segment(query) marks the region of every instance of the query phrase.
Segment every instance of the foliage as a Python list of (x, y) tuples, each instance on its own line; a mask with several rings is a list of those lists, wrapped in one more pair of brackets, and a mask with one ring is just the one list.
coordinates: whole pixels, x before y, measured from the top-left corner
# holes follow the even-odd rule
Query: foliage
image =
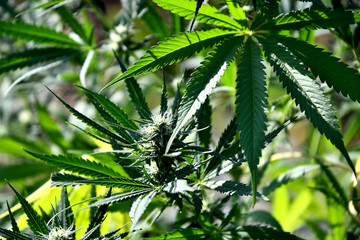
[[(0, 138), (0, 151), (16, 160), (0, 171), (0, 176), (15, 181), (31, 178), (35, 182), (23, 192), (36, 192), (26, 198), (9, 184), (19, 203), (15, 205), (6, 203), (7, 213), (2, 215), (2, 223), (11, 224), (12, 230), (0, 227), (0, 236), (12, 239), (157, 239), (298, 239), (315, 237), (319, 239), (357, 239), (359, 230), (358, 182), (359, 166), (359, 123), (360, 82), (358, 50), (359, 13), (351, 10), (357, 5), (344, 5), (337, 1), (313, 1), (302, 8), (286, 5), (289, 1), (205, 1), (146, 0), (122, 1), (119, 13), (115, 18), (103, 2), (94, 0), (29, 3), (25, 10), (10, 3), (0, 3), (0, 13), (6, 13), (1, 17), (0, 34), (10, 50), (0, 48), (0, 71), (7, 84), (0, 88), (10, 102), (22, 100), (37, 113), (30, 124), (10, 124)], [(355, 55), (346, 60), (355, 62), (351, 68), (341, 59), (345, 50), (332, 53), (314, 45), (314, 33), (320, 29), (329, 30), (344, 47)], [(70, 81), (71, 90), (86, 97), (79, 102), (86, 106), (80, 109), (60, 91), (65, 80)], [(62, 188), (60, 200), (55, 207), (45, 207), (39, 202), (51, 198), (49, 187), (45, 183), (51, 173), (51, 189)], [(304, 134), (309, 142), (303, 141), (301, 154), (289, 145)], [(51, 98), (65, 107), (69, 113), (54, 114)], [(118, 235), (119, 223), (130, 222), (124, 234)], [(48, 85), (46, 93), (40, 91), (35, 79)], [(257, 210), (256, 200), (273, 211)], [(296, 126), (308, 123), (306, 130), (296, 131)], [(39, 21), (45, 15), (59, 21)], [(312, 233), (303, 234), (295, 231), (301, 227)], [(29, 129), (33, 129), (36, 124), (38, 133), (31, 135)], [(81, 230), (78, 222), (89, 227)], [(61, 76), (61, 81), (53, 81), (57, 76)], [(63, 119), (70, 124), (61, 125)], [(157, 45), (149, 46), (160, 39)], [(19, 212), (20, 205), (25, 215)]]

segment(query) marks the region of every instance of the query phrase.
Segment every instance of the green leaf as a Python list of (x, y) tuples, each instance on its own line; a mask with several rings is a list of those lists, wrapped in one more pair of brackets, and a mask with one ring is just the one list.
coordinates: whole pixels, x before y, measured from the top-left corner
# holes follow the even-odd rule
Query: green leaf
[[(226, 0), (226, 3), (228, 7), (228, 9), (231, 15), (235, 20), (242, 21), (246, 22), (246, 16), (242, 8), (239, 3), (239, 2), (232, 0)], [(242, 25), (244, 25), (243, 23)]]
[[(64, 229), (68, 229), (71, 226), (73, 226), (73, 229), (76, 229), (75, 224), (75, 220), (72, 209), (70, 206), (69, 197), (68, 193), (65, 187), (62, 188), (60, 203), (60, 207), (59, 210), (62, 211), (61, 215)], [(75, 240), (75, 233), (73, 233), (72, 236)]]
[[(234, 140), (235, 135), (237, 135), (237, 130), (236, 117), (234, 117), (226, 128), (221, 135), (219, 139), (216, 147), (215, 152), (222, 153), (223, 150), (228, 148), (233, 140)], [(207, 174), (211, 171), (221, 163), (222, 159), (217, 157), (213, 157), (209, 162), (206, 167), (204, 171), (205, 174)]]
[[(256, 183), (257, 167), (261, 153), (265, 138), (265, 134), (267, 118), (265, 113), (267, 105), (266, 81), (265, 72), (265, 67), (262, 62), (262, 55), (260, 50), (256, 43), (249, 38), (243, 49), (241, 56), (241, 62), (238, 66), (238, 73), (236, 91), (237, 89), (236, 100), (236, 113), (238, 128), (239, 133), (240, 131), (240, 143), (242, 147), (252, 175), (252, 183), (254, 195), (256, 191)], [(255, 196), (254, 200), (253, 204), (255, 204)]]
[(121, 174), (106, 166), (97, 162), (93, 161), (86, 160), (82, 158), (73, 156), (51, 155), (39, 154), (29, 151), (25, 149), (26, 152), (35, 157), (51, 165), (70, 171), (89, 176), (96, 177), (121, 177)]
[(307, 173), (319, 169), (319, 165), (304, 165), (302, 166), (298, 166), (282, 174), (278, 177), (272, 181), (266, 186), (262, 189), (263, 194), (266, 195), (270, 194), (272, 192), (279, 187), (290, 182), (302, 177)]
[(276, 240), (280, 239), (295, 240), (300, 240), (303, 238), (300, 238), (287, 232), (280, 231), (275, 229), (261, 226), (241, 226), (239, 230), (243, 232), (244, 232), (248, 233), (251, 239), (259, 239)]
[(199, 187), (193, 191), (192, 194), (192, 203), (194, 204), (195, 212), (195, 220), (196, 222), (199, 217), (200, 216), (203, 205), (203, 199), (201, 190)]
[(12, 231), (16, 233), (20, 233), (20, 231), (17, 223), (15, 218), (14, 217), (10, 207), (8, 203), (8, 201), (6, 201), (7, 208), (9, 215), (10, 220), (12, 228)]
[(273, 66), (284, 86), (294, 99), (297, 105), (299, 105), (301, 110), (304, 111), (306, 116), (318, 130), (328, 138), (341, 152), (345, 157), (349, 165), (355, 173), (355, 169), (344, 145), (337, 121), (335, 110), (332, 107), (329, 99), (324, 94), (319, 84), (309, 76), (309, 72), (305, 69), (300, 60), (290, 53), (288, 49), (275, 41), (267, 40), (263, 40), (259, 38), (265, 49), (266, 54), (269, 55), (270, 62)]
[(221, 41), (240, 32), (234, 31), (216, 29), (205, 31), (196, 31), (175, 36), (163, 42), (147, 51), (145, 55), (141, 57), (138, 61), (125, 72), (106, 85), (101, 91), (102, 91), (119, 81), (145, 73), (156, 70), (163, 67), (185, 59), (207, 47), (212, 46)]
[(145, 97), (139, 85), (135, 79), (134, 78), (130, 78), (125, 81), (127, 88), (128, 91), (130, 95), (131, 101), (137, 111), (142, 119), (149, 120), (151, 120), (152, 113), (145, 99)]
[[(241, 25), (236, 21), (228, 16), (224, 14), (219, 10), (212, 6), (208, 4), (203, 4), (199, 10), (197, 15), (196, 20), (202, 23), (211, 24), (218, 26), (234, 29), (244, 29), (245, 27)], [(156, 3), (161, 7), (167, 10), (169, 10), (173, 13), (183, 17), (188, 20), (193, 18), (195, 12), (196, 6), (196, 1), (182, 0), (181, 1), (175, 0), (152, 0)]]
[(184, 97), (183, 97), (178, 111), (179, 117), (175, 128), (169, 140), (165, 151), (168, 152), (175, 138), (180, 131), (186, 124), (197, 112), (220, 80), (226, 69), (236, 56), (243, 42), (243, 37), (241, 36), (229, 39), (223, 42), (202, 62), (200, 67), (197, 68), (188, 84), (187, 84)]
[(64, 7), (60, 7), (56, 9), (57, 12), (60, 16), (71, 28), (84, 42), (90, 44), (91, 40), (89, 39), (82, 26), (77, 20), (74, 16), (74, 14), (70, 12)]
[(280, 231), (283, 231), (281, 226), (277, 220), (268, 212), (260, 210), (255, 210), (257, 211), (253, 211), (247, 214), (245, 217), (246, 220), (251, 222), (254, 223), (254, 222), (267, 224), (268, 225)]
[(45, 222), (41, 219), (40, 215), (36, 212), (22, 195), (18, 192), (16, 190), (8, 181), (8, 184), (16, 195), (22, 207), (22, 209), (25, 213), (28, 218), (28, 222), (29, 226), (31, 229), (35, 234), (37, 233), (48, 234), (49, 232)]
[(111, 138), (112, 138), (121, 142), (121, 143), (125, 143), (127, 141), (121, 137), (117, 135), (105, 128), (88, 118), (87, 117), (76, 110), (69, 105), (60, 98), (53, 92), (48, 88), (49, 91), (66, 107), (74, 116), (94, 129), (99, 131), (99, 132), (104, 134)]
[(7, 73), (11, 71), (26, 67), (27, 66), (31, 66), (41, 62), (58, 59), (64, 57), (71, 55), (74, 55), (75, 49), (67, 48), (60, 48), (50, 47), (48, 48), (43, 48), (27, 50), (23, 52), (8, 55), (4, 58), (0, 59), (0, 74)]
[(137, 125), (133, 122), (125, 112), (106, 97), (102, 95), (85, 88), (81, 87), (80, 87), (88, 97), (92, 96), (91, 97), (96, 100), (98, 104), (100, 104), (103, 109), (115, 119), (118, 123), (127, 128), (135, 130), (138, 129)]
[[(96, 210), (92, 215), (90, 219), (91, 219), (91, 221), (87, 229), (86, 233), (88, 233), (92, 232), (92, 234), (89, 234), (88, 238), (85, 239), (92, 239), (100, 235), (100, 229), (96, 226), (100, 226), (101, 223), (105, 220), (109, 205), (103, 205), (96, 209)], [(106, 196), (106, 197), (110, 197), (112, 189), (110, 188)], [(96, 231), (93, 231), (93, 229), (96, 229)]]
[(190, 240), (197, 240), (206, 239), (209, 235), (205, 230), (201, 229), (192, 228), (188, 228), (186, 229), (180, 229), (170, 233), (168, 233), (164, 235), (156, 237), (144, 238), (147, 240), (170, 240), (174, 239), (183, 240), (183, 239)]
[(278, 37), (277, 40), (285, 46), (296, 56), (304, 62), (304, 65), (309, 67), (314, 75), (319, 77), (322, 82), (326, 82), (329, 87), (333, 87), (336, 91), (341, 93), (345, 96), (349, 96), (352, 100), (360, 102), (360, 91), (357, 90), (360, 89), (360, 74), (355, 70), (348, 67), (345, 63), (339, 62), (340, 60), (338, 58), (331, 56), (331, 54), (321, 49), (306, 43), (306, 42), (296, 40), (296, 39), (288, 37)]
[(132, 229), (137, 224), (141, 217), (152, 200), (156, 195), (159, 192), (156, 190), (154, 190), (152, 191), (146, 195), (139, 196), (133, 203), (130, 210), (129, 215), (132, 221)]
[[(231, 181), (222, 180), (220, 181), (209, 181), (201, 184), (206, 187), (211, 188), (210, 189), (218, 191), (227, 195), (250, 196), (254, 195), (251, 187), (242, 183), (235, 182)], [(260, 193), (256, 191), (256, 196), (261, 198), (265, 200), (265, 201), (269, 201), (269, 199)]]
[(349, 25), (354, 23), (354, 14), (350, 11), (345, 11), (337, 10), (315, 7), (296, 11), (289, 12), (291, 13), (282, 14), (262, 25), (259, 30), (298, 30), (302, 28), (313, 29), (327, 29), (336, 27)]
[(121, 126), (131, 129), (136, 129), (137, 127), (133, 121), (131, 121), (124, 111), (117, 106), (107, 98), (99, 94), (82, 87), (78, 87), (81, 88), (87, 97), (95, 107), (105, 121), (109, 123), (111, 128), (115, 130), (123, 139), (126, 139), (126, 143), (134, 143), (134, 139), (127, 133), (125, 129), (121, 128)]
[(0, 21), (0, 35), (9, 35), (17, 39), (21, 39), (31, 41), (38, 43), (43, 43), (53, 45), (62, 46), (72, 46), (77, 47), (81, 45), (76, 42), (65, 34), (61, 33), (51, 29), (39, 26), (28, 24), (21, 22), (15, 22), (15, 23)]
[(199, 131), (198, 134), (201, 145), (205, 148), (209, 148), (211, 141), (212, 136), (211, 131), (211, 123), (212, 109), (209, 98), (206, 98), (206, 99), (201, 109), (200, 118), (199, 116), (198, 123), (198, 127)]
[(152, 191), (151, 189), (142, 190), (144, 189), (140, 190), (132, 191), (115, 195), (116, 196), (107, 197), (99, 201), (93, 203), (89, 205), (88, 206), (78, 210), (78, 211), (83, 210), (89, 208), (105, 205), (107, 205), (113, 203), (125, 201), (131, 199), (133, 199), (139, 196), (143, 195)]
[(83, 178), (76, 175), (66, 174), (54, 173), (51, 178), (53, 182), (52, 181), (52, 185), (56, 185), (57, 186), (62, 183), (64, 183), (67, 185), (76, 185), (87, 184), (103, 186), (110, 187), (118, 188), (131, 189), (137, 189), (152, 188), (152, 186), (141, 182), (126, 178), (117, 178), (109, 177), (105, 178), (89, 179)]
[(17, 233), (6, 229), (0, 228), (0, 236), (1, 236), (7, 239), (25, 240), (31, 240), (34, 238), (28, 237), (20, 233)]

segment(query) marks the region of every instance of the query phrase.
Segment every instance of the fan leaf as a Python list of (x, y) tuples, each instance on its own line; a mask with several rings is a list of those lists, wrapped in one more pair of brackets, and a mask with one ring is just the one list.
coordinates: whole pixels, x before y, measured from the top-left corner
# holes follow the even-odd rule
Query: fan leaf
[(138, 181), (126, 178), (118, 178), (110, 177), (94, 179), (89, 179), (77, 176), (77, 175), (54, 173), (51, 178), (52, 182), (52, 185), (59, 185), (63, 183), (64, 183), (68, 185), (78, 185), (85, 184), (98, 185), (102, 186), (118, 188), (131, 189), (137, 189), (152, 188), (152, 186)]
[(21, 39), (31, 41), (38, 43), (45, 43), (51, 45), (55, 45), (63, 47), (64, 46), (73, 46), (77, 47), (81, 45), (66, 35), (62, 33), (54, 31), (54, 30), (39, 26), (28, 24), (21, 22), (15, 22), (15, 23), (0, 21), (0, 35), (9, 35), (17, 39)]
[(79, 157), (71, 156), (53, 155), (39, 154), (25, 150), (27, 152), (31, 155), (53, 166), (77, 173), (82, 174), (93, 177), (122, 177), (120, 173), (116, 172), (112, 169), (104, 165), (94, 161), (90, 161)]
[(313, 29), (325, 29), (343, 26), (349, 25), (354, 23), (354, 14), (349, 11), (333, 10), (324, 8), (314, 7), (306, 9), (295, 11), (289, 12), (291, 13), (282, 14), (271, 20), (267, 22), (267, 23), (260, 27), (261, 30), (298, 30), (302, 28)]
[(16, 190), (9, 182), (8, 184), (16, 195), (21, 205), (23, 210), (28, 218), (28, 222), (29, 226), (34, 233), (37, 233), (48, 234), (49, 232), (45, 222), (42, 220), (40, 216), (32, 207), (22, 195), (18, 192)]
[(126, 143), (133, 143), (134, 139), (129, 135), (125, 129), (121, 128), (121, 126), (131, 129), (136, 129), (137, 127), (134, 122), (130, 120), (123, 110), (122, 110), (107, 98), (99, 94), (89, 90), (82, 87), (78, 87), (82, 89), (87, 97), (99, 112), (103, 119), (109, 123), (111, 128), (115, 130), (123, 139), (126, 139)]
[(139, 85), (135, 79), (131, 78), (126, 80), (126, 86), (128, 91), (130, 95), (131, 101), (141, 118), (147, 120), (151, 120), (152, 113), (145, 99), (145, 97)]
[(163, 42), (147, 51), (145, 55), (138, 60), (137, 62), (121, 75), (117, 77), (105, 86), (102, 91), (112, 85), (119, 81), (145, 73), (156, 70), (163, 67), (185, 59), (207, 47), (212, 46), (221, 41), (240, 32), (237, 31), (233, 31), (217, 29), (205, 31), (196, 31), (175, 36)]
[(293, 54), (303, 61), (304, 65), (309, 67), (314, 75), (319, 77), (322, 82), (326, 82), (329, 87), (333, 87), (337, 92), (341, 93), (345, 96), (349, 96), (352, 100), (360, 102), (360, 74), (355, 70), (348, 67), (345, 63), (339, 62), (340, 60), (338, 58), (331, 56), (331, 54), (321, 49), (302, 41), (297, 40), (293, 38), (287, 37), (277, 37), (276, 41), (278, 41), (288, 48)]
[(57, 59), (71, 55), (75, 55), (76, 50), (69, 48), (62, 48), (48, 47), (50, 48), (45, 48), (26, 50), (25, 51), (9, 55), (2, 59), (0, 59), (0, 74), (7, 73), (11, 71), (30, 66), (34, 65), (38, 63)]
[(256, 177), (257, 167), (261, 153), (265, 138), (265, 134), (267, 118), (265, 112), (267, 104), (266, 81), (264, 69), (266, 69), (262, 62), (262, 55), (260, 50), (256, 43), (249, 38), (243, 49), (241, 56), (241, 62), (238, 66), (238, 76), (236, 81), (237, 83), (236, 113), (238, 129), (240, 132), (240, 143), (242, 147), (251, 172), (254, 195), (256, 191)]
[(306, 116), (318, 130), (328, 138), (340, 151), (345, 157), (349, 165), (355, 173), (355, 169), (344, 145), (337, 121), (336, 113), (329, 99), (324, 94), (319, 84), (313, 79), (309, 77), (309, 73), (295, 56), (289, 52), (289, 49), (279, 44), (275, 41), (259, 39), (263, 45), (266, 53), (269, 57), (270, 62), (273, 66), (280, 80), (294, 99), (297, 105), (299, 105), (301, 110), (304, 111)]
[(181, 101), (178, 113), (179, 115), (177, 124), (170, 138), (166, 148), (166, 153), (170, 148), (172, 143), (179, 132), (186, 124), (197, 112), (220, 80), (228, 66), (235, 58), (243, 42), (243, 37), (239, 36), (230, 39), (223, 42), (202, 62), (200, 67), (195, 71), (186, 87), (185, 94)]
[(32, 240), (33, 238), (25, 236), (23, 234), (11, 231), (6, 229), (0, 228), (0, 236), (1, 236), (7, 239), (11, 239), (24, 240)]
[[(236, 21), (223, 13), (214, 7), (208, 4), (203, 4), (199, 10), (197, 14), (196, 20), (202, 23), (211, 24), (218, 26), (234, 29), (243, 29), (246, 27), (241, 25)], [(192, 19), (197, 8), (197, 3), (194, 1), (184, 0), (180, 1), (176, 0), (153, 0), (161, 7), (188, 20)]]
[(126, 143), (127, 141), (121, 137), (112, 132), (93, 121), (73, 108), (65, 102), (60, 98), (53, 92), (48, 88), (47, 89), (68, 109), (77, 119), (79, 119), (80, 120), (92, 128), (103, 134), (107, 135), (109, 137), (119, 141), (122, 143)]

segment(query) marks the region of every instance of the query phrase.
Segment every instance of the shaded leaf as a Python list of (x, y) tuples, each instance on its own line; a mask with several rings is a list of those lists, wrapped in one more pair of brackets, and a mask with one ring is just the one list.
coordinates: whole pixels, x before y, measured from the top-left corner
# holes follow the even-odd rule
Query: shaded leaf
[(33, 238), (25, 236), (23, 234), (11, 231), (6, 229), (0, 228), (0, 236), (1, 236), (7, 239), (11, 239), (24, 240), (32, 240)]
[(335, 27), (344, 26), (354, 23), (354, 14), (350, 11), (344, 11), (324, 8), (314, 7), (310, 8), (296, 11), (289, 12), (291, 13), (282, 14), (271, 20), (258, 29), (265, 30), (298, 30), (302, 28), (313, 29), (327, 29)]
[[(254, 195), (256, 191), (256, 183), (257, 167), (261, 153), (265, 138), (265, 134), (267, 118), (265, 113), (267, 105), (267, 101), (265, 67), (262, 62), (262, 55), (260, 50), (256, 43), (252, 40), (248, 39), (243, 49), (241, 56), (241, 62), (238, 66), (238, 73), (236, 91), (236, 113), (238, 129), (237, 129), (240, 133), (240, 143), (244, 151), (245, 156), (249, 166), (252, 178), (252, 184)], [(255, 195), (254, 200), (253, 204), (255, 204)]]
[(75, 56), (76, 50), (71, 48), (60, 48), (51, 47), (47, 48), (42, 48), (27, 50), (14, 54), (8, 55), (4, 58), (0, 59), (0, 74), (6, 73), (21, 68), (34, 65), (38, 63), (56, 59), (71, 55)]
[(287, 232), (280, 231), (275, 229), (266, 227), (258, 226), (243, 226), (238, 230), (248, 233), (251, 239), (259, 239), (276, 240), (280, 239), (295, 240), (300, 240), (303, 238), (300, 238)]
[[(252, 189), (250, 186), (241, 183), (230, 181), (220, 180), (222, 181), (209, 181), (201, 184), (211, 189), (218, 191), (227, 195), (250, 196), (254, 195), (253, 194)], [(265, 201), (269, 201), (269, 199), (260, 193), (256, 191), (256, 196), (261, 198), (265, 200)]]

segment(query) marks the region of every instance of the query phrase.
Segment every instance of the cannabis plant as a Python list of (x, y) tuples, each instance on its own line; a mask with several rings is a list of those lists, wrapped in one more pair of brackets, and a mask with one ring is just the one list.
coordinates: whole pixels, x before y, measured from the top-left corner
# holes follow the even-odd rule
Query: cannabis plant
[[(102, 95), (81, 87), (80, 88), (97, 110), (102, 119), (101, 124), (93, 121), (70, 106), (54, 94), (69, 111), (80, 120), (87, 124), (89, 130), (79, 129), (90, 136), (111, 146), (113, 150), (91, 154), (91, 160), (69, 155), (49, 155), (26, 151), (33, 156), (51, 165), (67, 170), (67, 172), (54, 173), (51, 177), (53, 186), (95, 185), (116, 188), (122, 190), (118, 192), (112, 192), (110, 196), (99, 196), (85, 201), (95, 201), (85, 208), (101, 206), (113, 203), (134, 199), (129, 212), (133, 228), (137, 225), (153, 201), (161, 203), (155, 215), (150, 214), (151, 224), (155, 221), (167, 207), (175, 205), (182, 209), (193, 208), (190, 212), (193, 216), (188, 221), (196, 222), (207, 225), (202, 211), (205, 189), (215, 190), (228, 196), (249, 196), (253, 194), (251, 187), (243, 183), (230, 180), (218, 180), (214, 179), (241, 165), (246, 161), (237, 135), (236, 118), (233, 119), (222, 135), (214, 151), (208, 148), (210, 134), (208, 126), (210, 120), (209, 109), (209, 100), (195, 112), (195, 118), (188, 122), (173, 141), (168, 150), (168, 144), (180, 116), (179, 108), (182, 97), (179, 89), (171, 108), (168, 105), (166, 85), (164, 80), (160, 108), (157, 113), (151, 111), (139, 86), (134, 79), (126, 79), (126, 86), (133, 104), (141, 120), (134, 121), (120, 108)], [(173, 235), (184, 234), (200, 237), (209, 236), (215, 231), (226, 235), (229, 229), (224, 224), (219, 228), (180, 230)], [(266, 135), (261, 145), (265, 147), (286, 125), (283, 125)], [(256, 230), (250, 226), (238, 231), (250, 234)], [(264, 232), (273, 231), (281, 235), (283, 231), (265, 228)], [(255, 196), (268, 200), (262, 193), (255, 192)]]
[(74, 237), (77, 231), (86, 226), (82, 226), (78, 229), (75, 229), (75, 219), (70, 204), (66, 188), (62, 188), (61, 196), (60, 200), (53, 209), (53, 216), (48, 215), (44, 212), (40, 215), (16, 189), (9, 183), (8, 184), (14, 192), (22, 207), (28, 219), (27, 221), (32, 233), (21, 232), (18, 225), (8, 204), (7, 204), (9, 215), (11, 222), (12, 230), (8, 230), (0, 227), (0, 236), (4, 237), (7, 239), (35, 240), (62, 240), (79, 239), (83, 240), (90, 239), (113, 239), (111, 240), (121, 239), (129, 233), (124, 233), (118, 236), (117, 233), (120, 229), (102, 236), (99, 235), (99, 228), (106, 216), (108, 205), (104, 205), (96, 209), (96, 210), (91, 218), (91, 221), (85, 233), (82, 237)]
[[(319, 80), (325, 83), (336, 91), (356, 101), (360, 101), (360, 76), (358, 72), (323, 50), (304, 41), (298, 40), (290, 36), (289, 30), (316, 29), (339, 29), (359, 21), (359, 16), (357, 12), (330, 9), (315, 4), (310, 8), (294, 11), (284, 14), (279, 13), (279, 1), (264, 2), (256, 15), (246, 16), (238, 2), (228, 0), (226, 5), (230, 16), (210, 5), (202, 5), (197, 14), (197, 20), (202, 23), (216, 26), (207, 30), (199, 30), (183, 33), (167, 40), (152, 48), (132, 66), (125, 72), (104, 87), (105, 89), (119, 81), (145, 73), (154, 71), (167, 65), (183, 60), (208, 47), (214, 47), (213, 51), (209, 54), (193, 74), (185, 89), (185, 94), (180, 103), (179, 114), (176, 126), (167, 143), (165, 153), (168, 153), (178, 134), (195, 115), (222, 77), (231, 63), (236, 61), (237, 67), (236, 90), (236, 128), (239, 133), (239, 142), (251, 172), (253, 190), (255, 196), (257, 169), (267, 127), (267, 120), (266, 109), (268, 102), (267, 87), (264, 61), (269, 62), (283, 86), (304, 113), (307, 119), (339, 149), (354, 172), (354, 166), (345, 148), (339, 128), (336, 112), (321, 86)], [(187, 19), (191, 19), (195, 13), (196, 5), (195, 1), (153, 0), (161, 7)]]

